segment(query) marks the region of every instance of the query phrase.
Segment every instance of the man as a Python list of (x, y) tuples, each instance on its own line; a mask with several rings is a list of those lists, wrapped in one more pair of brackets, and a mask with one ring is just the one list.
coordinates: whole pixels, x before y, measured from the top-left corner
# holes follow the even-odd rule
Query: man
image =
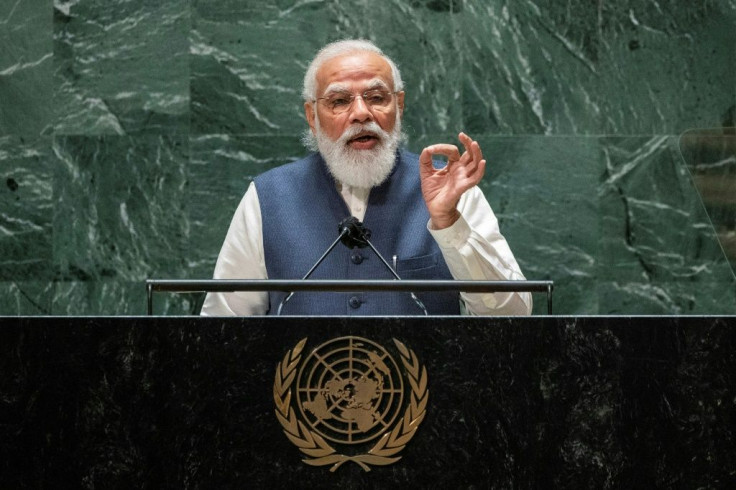
[[(337, 237), (339, 221), (354, 215), (372, 231), (371, 241), (403, 279), (451, 279), (524, 280), (522, 273), (498, 227), (497, 220), (478, 186), (486, 165), (479, 144), (463, 133), (458, 136), (464, 148), (462, 155), (455, 145), (437, 144), (426, 147), (419, 156), (398, 149), (404, 105), (403, 83), (397, 66), (371, 42), (350, 39), (326, 45), (315, 57), (305, 75), (303, 95), (305, 114), (310, 127), (304, 139), (309, 147), (319, 151), (304, 159), (266, 172), (254, 179), (235, 213), (217, 262), (214, 277), (221, 279), (300, 279)], [(408, 293), (341, 293), (297, 292), (283, 308), (284, 315), (375, 315), (423, 314)], [(458, 314), (462, 303), (470, 314), (530, 315), (532, 302), (529, 293), (463, 294), (443, 292), (418, 294), (431, 314)], [(312, 274), (311, 279), (389, 279), (393, 277), (371, 250), (338, 246)], [(201, 315), (250, 315), (275, 314), (286, 295), (280, 292), (208, 293)], [(449, 162), (442, 169), (434, 166), (432, 156), (443, 155)]]

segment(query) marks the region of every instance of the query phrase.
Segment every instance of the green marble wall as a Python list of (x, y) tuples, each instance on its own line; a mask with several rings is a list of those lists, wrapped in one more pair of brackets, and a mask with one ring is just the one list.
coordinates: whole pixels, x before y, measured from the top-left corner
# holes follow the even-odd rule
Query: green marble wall
[[(554, 279), (556, 314), (736, 314), (736, 154), (733, 131), (736, 101), (736, 1), (624, 0), (618, 2), (471, 0), (337, 1), (171, 0), (166, 2), (81, 0), (8, 0), (0, 8), (0, 315), (142, 314), (145, 310), (145, 278), (209, 278), (234, 208), (254, 174), (306, 154), (297, 139), (305, 126), (299, 92), (306, 61), (326, 42), (348, 36), (374, 39), (399, 63), (408, 88), (405, 119), (410, 149), (417, 151), (430, 142), (451, 141), (461, 129), (479, 139), (491, 163), (483, 187), (528, 279)], [(184, 314), (198, 311), (199, 295), (159, 295), (157, 313)], [(535, 310), (545, 310), (541, 296)]]

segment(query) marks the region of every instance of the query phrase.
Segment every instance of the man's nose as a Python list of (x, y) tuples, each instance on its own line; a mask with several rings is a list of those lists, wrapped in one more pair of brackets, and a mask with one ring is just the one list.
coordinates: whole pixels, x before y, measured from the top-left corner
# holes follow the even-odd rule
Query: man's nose
[(364, 100), (362, 96), (355, 96), (351, 108), (351, 122), (363, 122), (372, 120), (373, 116), (369, 106)]

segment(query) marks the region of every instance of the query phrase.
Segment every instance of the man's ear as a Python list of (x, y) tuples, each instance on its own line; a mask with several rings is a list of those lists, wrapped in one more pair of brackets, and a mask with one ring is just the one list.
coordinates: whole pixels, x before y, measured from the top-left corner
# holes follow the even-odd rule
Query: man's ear
[(305, 115), (310, 128), (312, 132), (312, 134), (316, 136), (315, 117), (315, 108), (314, 103), (310, 102), (305, 102), (304, 105)]
[(397, 100), (399, 115), (399, 117), (403, 117), (404, 103), (404, 99), (405, 93), (406, 92), (402, 91), (397, 93)]

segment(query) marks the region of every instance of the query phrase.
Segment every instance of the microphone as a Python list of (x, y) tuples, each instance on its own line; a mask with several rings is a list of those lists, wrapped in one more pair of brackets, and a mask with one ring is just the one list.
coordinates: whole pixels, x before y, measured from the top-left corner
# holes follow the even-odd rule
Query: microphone
[(349, 248), (364, 248), (369, 245), (368, 241), (371, 235), (371, 231), (364, 226), (356, 217), (350, 216), (339, 223), (338, 228), (341, 235), (341, 242)]
[[(370, 241), (371, 231), (364, 226), (356, 217), (351, 216), (341, 221), (338, 225), (339, 234), (337, 238), (315, 264), (301, 280), (306, 280), (324, 260), (335, 247), (338, 243), (342, 242), (347, 248), (362, 248), (369, 247), (397, 280), (401, 280), (395, 270), (391, 267), (380, 253), (373, 245)], [(425, 316), (428, 316), (428, 312), (422, 301), (412, 292), (410, 292), (411, 297), (417, 305), (423, 312)], [(276, 314), (280, 316), (284, 306), (291, 298), (295, 294), (292, 290), (280, 303)]]

